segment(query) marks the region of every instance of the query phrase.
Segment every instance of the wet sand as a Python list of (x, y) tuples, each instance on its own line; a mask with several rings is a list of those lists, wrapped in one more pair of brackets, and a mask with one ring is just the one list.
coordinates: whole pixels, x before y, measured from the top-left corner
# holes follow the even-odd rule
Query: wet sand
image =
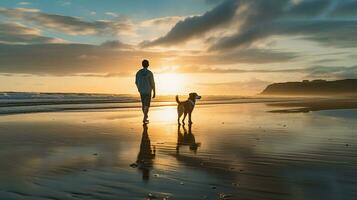
[[(202, 105), (197, 107), (193, 115), (194, 123), (191, 128), (186, 125), (185, 129), (176, 125), (176, 109), (172, 106), (152, 108), (150, 115), (151, 123), (146, 127), (142, 127), (140, 110), (136, 108), (121, 109), (23, 114), (0, 116), (0, 199), (147, 199), (164, 199), (336, 199), (352, 199), (357, 196), (357, 167), (356, 110), (335, 110), (304, 113), (271, 113), (272, 107), (260, 102), (252, 104), (234, 104)], [(282, 110), (286, 107), (275, 107)]]
[(284, 109), (279, 109), (271, 110), (271, 112), (282, 113), (290, 113), (305, 112), (316, 111), (327, 110), (348, 109), (357, 109), (357, 98), (341, 99), (322, 98), (318, 98), (313, 100), (311, 99), (304, 99), (296, 101), (287, 102), (285, 101), (279, 102), (267, 103), (267, 105), (275, 107), (284, 107)]

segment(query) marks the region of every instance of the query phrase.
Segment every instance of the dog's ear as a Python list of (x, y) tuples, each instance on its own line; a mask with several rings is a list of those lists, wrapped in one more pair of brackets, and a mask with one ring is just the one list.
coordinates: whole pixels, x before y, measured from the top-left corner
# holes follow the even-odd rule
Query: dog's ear
[(189, 93), (189, 97), (194, 97), (195, 95), (195, 93)]

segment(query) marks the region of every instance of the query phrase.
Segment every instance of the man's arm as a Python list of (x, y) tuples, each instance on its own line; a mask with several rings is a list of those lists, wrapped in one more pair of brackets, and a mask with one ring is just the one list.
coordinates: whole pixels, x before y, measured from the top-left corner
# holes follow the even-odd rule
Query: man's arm
[(153, 91), (153, 94), (152, 98), (155, 98), (156, 94), (156, 90), (155, 85), (154, 77), (153, 73), (151, 73), (150, 82), (151, 87)]
[(139, 71), (136, 73), (136, 75), (135, 82), (137, 90), (140, 94), (141, 91), (140, 90), (140, 79), (141, 79)]
[(136, 72), (135, 80), (135, 84), (138, 85), (138, 74)]

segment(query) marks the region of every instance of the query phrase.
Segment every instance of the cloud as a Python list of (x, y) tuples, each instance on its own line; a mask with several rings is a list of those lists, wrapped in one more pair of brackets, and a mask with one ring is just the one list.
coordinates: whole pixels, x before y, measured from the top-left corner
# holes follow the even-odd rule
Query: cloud
[(154, 62), (159, 59), (159, 55), (156, 53), (123, 49), (126, 45), (119, 42), (115, 43), (112, 41), (98, 45), (76, 44), (31, 44), (27, 45), (7, 44), (0, 44), (0, 73), (13, 73), (24, 74), (47, 75), (54, 75), (58, 76), (82, 74), (105, 74), (122, 73), (127, 74), (132, 72), (134, 67), (135, 68), (140, 65), (140, 61), (138, 57), (150, 58)]
[(257, 94), (258, 93), (263, 90), (266, 86), (272, 83), (272, 82), (262, 80), (254, 78), (244, 81), (225, 82), (217, 83), (201, 83), (200, 86), (206, 88), (214, 93), (216, 93), (220, 94), (225, 92), (229, 93), (233, 93), (231, 92), (234, 91), (234, 93), (238, 93), (241, 95), (247, 95), (247, 94), (251, 95), (255, 93)]
[[(297, 36), (303, 39), (318, 42), (319, 44), (343, 48), (357, 47), (357, 18), (357, 0), (276, 0), (272, 1), (260, 0), (225, 0), (210, 11), (198, 16), (188, 17), (178, 22), (167, 34), (152, 41), (147, 41), (143, 42), (143, 46), (166, 46), (179, 45), (192, 39), (200, 38), (204, 38), (217, 31), (223, 33), (210, 38), (215, 40), (209, 49), (212, 51), (222, 51), (227, 49), (240, 48), (249, 48), (254, 47), (261, 41), (277, 35), (290, 36)], [(207, 1), (211, 3), (220, 1)]]
[(275, 1), (272, 3), (268, 1), (253, 0), (249, 2), (245, 0), (240, 6), (246, 5), (247, 8), (246, 13), (254, 13), (249, 15), (245, 15), (239, 19), (243, 20), (236, 33), (229, 36), (225, 36), (218, 39), (216, 43), (209, 50), (223, 50), (241, 47), (251, 47), (257, 42), (272, 36), (276, 35), (299, 36), (304, 39), (321, 43), (319, 44), (341, 47), (356, 47), (357, 43), (357, 20), (354, 18), (349, 18), (339, 19), (324, 17), (327, 13), (342, 9), (349, 2), (347, 1), (313, 0), (303, 0), (294, 4), (289, 4), (289, 1)]
[(18, 8), (11, 9), (9, 8), (0, 8), (0, 15), (8, 17), (8, 18), (20, 20), (33, 23), (40, 27), (46, 28), (65, 33), (71, 35), (89, 35), (110, 34), (114, 35), (121, 34), (130, 34), (133, 30), (133, 26), (131, 22), (125, 17), (117, 17), (113, 20), (109, 20), (85, 21), (79, 18), (75, 17), (44, 13), (34, 9)]
[(32, 3), (28, 2), (20, 2), (16, 4), (22, 6), (30, 5)]
[(106, 12), (105, 14), (112, 17), (118, 17), (119, 15), (113, 12)]
[(331, 4), (331, 0), (303, 0), (305, 1), (300, 1), (292, 4), (292, 6), (287, 11), (286, 15), (293, 16), (307, 17), (311, 17), (318, 16), (323, 10), (327, 9), (330, 4)]
[(288, 52), (282, 52), (273, 50), (255, 49), (241, 49), (237, 50), (228, 52), (198, 55), (191, 55), (178, 57), (178, 62), (189, 65), (224, 65), (240, 63), (255, 64), (274, 63), (278, 63), (290, 61), (300, 56), (299, 54)]
[[(153, 70), (166, 72), (164, 68), (160, 69), (159, 66), (166, 66), (174, 63), (183, 66), (196, 66), (195, 68), (185, 67), (180, 68), (175, 72), (190, 73), (237, 73), (262, 72), (265, 70), (244, 70), (223, 68), (223, 65), (236, 64), (237, 62), (248, 63), (253, 63), (280, 62), (283, 60), (293, 59), (296, 55), (287, 53), (256, 50), (237, 51), (235, 54), (210, 55), (199, 53), (198, 55), (186, 56), (187, 52), (174, 51), (156, 52), (138, 50), (133, 46), (115, 40), (111, 40), (98, 45), (63, 43), (54, 44), (32, 41), (25, 45), (16, 43), (10, 44), (0, 44), (0, 73), (29, 74), (41, 75), (72, 76), (89, 76), (106, 77), (123, 76), (128, 75), (134, 72), (140, 64), (142, 58), (148, 58), (154, 66), (158, 66)], [(273, 70), (270, 72), (280, 72), (286, 70)], [(208, 66), (220, 66), (219, 68), (207, 67)], [(206, 66), (206, 68), (201, 67)]]
[(243, 68), (234, 68), (212, 67), (185, 66), (185, 67), (176, 68), (175, 72), (186, 73), (203, 73), (226, 74), (232, 74), (237, 73), (235, 74), (250, 73), (259, 73), (257, 74), (266, 73), (283, 73), (292, 74), (292, 73), (296, 74), (297, 73), (302, 75), (301, 77), (305, 79), (347, 79), (351, 78), (352, 79), (357, 78), (357, 66), (346, 67), (344, 66), (315, 66), (304, 68), (272, 68), (245, 69)]
[(235, 73), (294, 73), (298, 72), (301, 73), (306, 71), (306, 69), (244, 69), (230, 68), (226, 68), (218, 67), (220, 68), (210, 67), (199, 67), (195, 66), (197, 67), (183, 67), (178, 69), (179, 72), (182, 73), (214, 73), (221, 74), (230, 73), (228, 74)]
[(99, 46), (109, 48), (124, 49), (131, 49), (135, 48), (131, 45), (120, 42), (122, 41), (115, 40), (112, 40), (104, 42)]
[(67, 1), (65, 2), (64, 3), (63, 1), (62, 6), (68, 6), (72, 4), (71, 2)]
[(259, 86), (268, 84), (271, 82), (269, 82), (254, 78), (251, 79), (246, 81), (239, 81), (229, 82), (213, 83), (199, 83), (202, 85), (212, 86), (213, 85), (217, 86), (224, 85), (222, 86), (233, 85), (238, 85), (255, 86)]
[(131, 73), (127, 73), (119, 72), (117, 73), (83, 73), (71, 74), (70, 76), (88, 77), (92, 77), (105, 78), (120, 77), (132, 75)]
[(220, 3), (224, 0), (206, 0), (204, 1), (208, 4), (215, 4)]
[[(116, 40), (110, 40), (97, 45), (65, 43), (51, 44), (52, 38), (43, 38), (36, 32), (32, 32), (31, 28), (28, 32), (33, 34), (37, 34), (39, 39), (34, 40), (33, 36), (30, 40), (22, 39), (24, 44), (18, 44), (18, 38), (24, 34), (17, 35), (9, 34), (9, 35), (18, 37), (11, 40), (16, 42), (11, 43), (8, 38), (8, 43), (0, 44), (0, 73), (29, 74), (41, 75), (72, 76), (86, 76), (109, 77), (132, 74), (140, 64), (141, 58), (148, 58), (154, 66), (166, 66), (170, 63), (174, 63), (184, 66), (222, 66), (218, 69), (210, 68), (198, 68), (188, 69), (180, 68), (177, 72), (208, 73), (228, 73), (249, 72), (248, 70), (226, 69), (221, 69), (223, 65), (236, 64), (237, 62), (254, 64), (255, 63), (280, 62), (294, 59), (297, 55), (291, 53), (254, 49), (236, 51), (232, 53), (222, 54), (213, 54), (199, 53), (188, 56), (186, 52), (175, 51), (155, 52), (138, 50), (135, 46), (129, 45)], [(155, 70), (159, 71), (163, 69), (156, 68)], [(3, 29), (10, 31), (9, 27)], [(19, 33), (20, 31), (14, 30)]]
[(63, 40), (55, 38), (46, 37), (41, 35), (41, 31), (37, 29), (24, 26), (24, 25), (17, 23), (5, 23), (1, 24), (0, 22), (0, 43), (15, 44), (26, 44), (47, 43), (55, 43), (64, 42)]
[(231, 49), (237, 47), (246, 47), (252, 46), (253, 43), (274, 35), (300, 36), (302, 39), (314, 41), (327, 46), (346, 47), (357, 47), (357, 21), (353, 20), (320, 20), (302, 21), (298, 20), (296, 21), (289, 21), (277, 22), (267, 25), (263, 25), (259, 27), (253, 27), (246, 31), (227, 37), (220, 38), (210, 49), (213, 50), (222, 50)]
[(337, 4), (335, 8), (331, 14), (333, 16), (341, 17), (352, 16), (356, 16), (357, 10), (357, 1), (355, 0), (345, 0), (344, 3), (341, 3)]
[(184, 42), (188, 40), (202, 35), (209, 31), (221, 26), (229, 22), (233, 19), (238, 5), (238, 0), (226, 0), (210, 11), (207, 12), (200, 16), (187, 17), (183, 20), (179, 21), (166, 35), (155, 40), (143, 43), (146, 46), (154, 46), (158, 45), (167, 46), (178, 44)]
[(357, 66), (346, 67), (342, 66), (327, 66), (329, 67), (323, 66), (313, 66), (315, 67), (311, 67), (306, 70), (307, 73), (306, 78), (319, 79), (346, 79), (353, 78), (351, 79), (357, 78)]
[(184, 20), (187, 17), (185, 16), (166, 16), (168, 17), (163, 17), (150, 19), (142, 21), (140, 24), (140, 26), (145, 27), (151, 27), (157, 29), (155, 28), (165, 29), (170, 28), (175, 25), (178, 21)]

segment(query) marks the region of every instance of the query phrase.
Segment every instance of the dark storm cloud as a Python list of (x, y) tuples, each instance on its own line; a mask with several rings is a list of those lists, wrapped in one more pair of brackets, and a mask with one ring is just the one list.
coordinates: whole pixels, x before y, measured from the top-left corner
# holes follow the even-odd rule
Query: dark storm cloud
[(124, 17), (118, 17), (113, 20), (109, 20), (85, 21), (79, 18), (54, 14), (49, 14), (41, 12), (37, 10), (22, 8), (17, 8), (13, 9), (7, 8), (0, 8), (0, 15), (7, 17), (11, 19), (15, 19), (35, 23), (37, 26), (47, 28), (66, 33), (72, 35), (84, 35), (107, 34), (116, 34), (120, 33), (129, 32), (132, 30), (132, 25), (128, 19)]
[(1, 24), (0, 25), (0, 43), (52, 43), (57, 42), (60, 40), (53, 38), (47, 37), (40, 34), (39, 30), (27, 27), (20, 24), (11, 23), (3, 23)]
[(183, 20), (178, 22), (166, 35), (155, 40), (150, 42), (145, 42), (143, 46), (168, 45), (172, 45), (180, 43), (192, 38), (205, 34), (206, 32), (214, 29), (227, 23), (232, 20), (235, 14), (239, 1), (237, 0), (227, 0), (220, 4), (212, 10), (207, 12), (201, 16), (197, 16), (189, 17)]

